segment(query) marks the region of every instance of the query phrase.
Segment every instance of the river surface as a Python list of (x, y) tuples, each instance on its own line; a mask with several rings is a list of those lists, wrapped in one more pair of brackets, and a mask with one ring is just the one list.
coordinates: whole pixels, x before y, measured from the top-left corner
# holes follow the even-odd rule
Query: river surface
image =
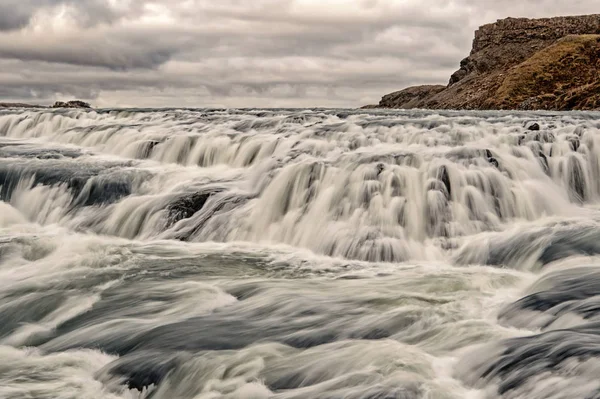
[(600, 113), (531, 113), (319, 110), (24, 110), (0, 110), (0, 399), (188, 398), (207, 399), (377, 399), (600, 398)]

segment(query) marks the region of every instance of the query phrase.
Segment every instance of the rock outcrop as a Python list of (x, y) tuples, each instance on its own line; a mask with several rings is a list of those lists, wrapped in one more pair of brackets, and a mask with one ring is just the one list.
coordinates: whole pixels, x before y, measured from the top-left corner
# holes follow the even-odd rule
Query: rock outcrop
[(92, 108), (90, 104), (79, 100), (75, 100), (66, 102), (57, 101), (52, 107), (53, 108), (85, 108), (87, 109)]
[[(75, 100), (66, 102), (59, 101), (55, 102), (51, 108), (68, 108), (91, 109), (92, 107), (90, 104), (79, 100)], [(18, 103), (6, 103), (0, 102), (0, 108), (49, 108), (41, 105), (32, 104)]]
[(600, 15), (594, 15), (538, 19), (508, 18), (483, 26), (476, 31), (471, 54), (461, 61), (459, 70), (453, 73), (447, 86), (420, 86), (412, 87), (384, 96), (378, 106), (384, 108), (477, 109), (510, 109), (581, 110), (600, 109)]
[(423, 85), (421, 86), (415, 86), (386, 95), (381, 99), (380, 106), (383, 104), (386, 108), (417, 108), (421, 102), (441, 92), (446, 89), (446, 86), (440, 85)]

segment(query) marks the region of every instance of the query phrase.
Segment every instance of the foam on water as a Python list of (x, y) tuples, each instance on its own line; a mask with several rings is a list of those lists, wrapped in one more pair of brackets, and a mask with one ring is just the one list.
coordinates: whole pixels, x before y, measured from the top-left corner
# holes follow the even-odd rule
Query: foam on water
[[(213, 398), (588, 398), (600, 396), (596, 378), (600, 348), (597, 296), (600, 217), (600, 113), (541, 113), (309, 110), (4, 110), (0, 114), (0, 323), (0, 397)], [(527, 129), (536, 120), (540, 130)]]

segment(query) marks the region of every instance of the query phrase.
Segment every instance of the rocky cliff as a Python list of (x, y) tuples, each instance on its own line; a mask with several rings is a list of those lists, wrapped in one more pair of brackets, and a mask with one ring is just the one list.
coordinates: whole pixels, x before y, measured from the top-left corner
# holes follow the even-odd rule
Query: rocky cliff
[(600, 15), (594, 15), (538, 19), (508, 18), (480, 27), (475, 33), (472, 50), (469, 56), (461, 61), (459, 70), (453, 73), (447, 86), (416, 86), (384, 96), (378, 106), (385, 108), (477, 109), (544, 109), (551, 110), (600, 109)]

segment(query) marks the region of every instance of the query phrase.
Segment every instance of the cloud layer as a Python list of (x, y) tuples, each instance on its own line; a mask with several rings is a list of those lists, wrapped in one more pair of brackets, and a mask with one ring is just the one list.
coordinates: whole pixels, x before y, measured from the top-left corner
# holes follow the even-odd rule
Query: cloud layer
[(444, 83), (470, 49), (474, 29), (479, 25), (509, 16), (536, 17), (593, 13), (597, 10), (597, 0), (502, 0), (252, 0), (1, 0), (0, 5), (0, 101), (23, 101), (46, 103), (59, 99), (82, 98), (98, 106), (275, 107), (353, 107), (376, 102), (385, 93), (413, 84)]

